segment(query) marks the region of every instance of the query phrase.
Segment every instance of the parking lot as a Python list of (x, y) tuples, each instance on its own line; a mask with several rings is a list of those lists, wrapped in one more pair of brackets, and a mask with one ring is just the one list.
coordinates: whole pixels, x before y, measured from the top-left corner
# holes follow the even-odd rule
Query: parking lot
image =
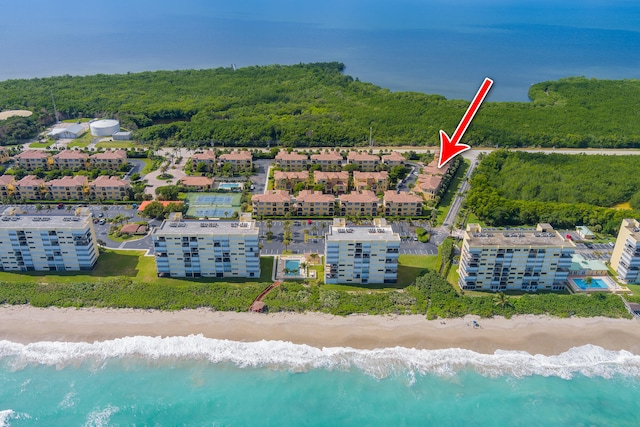
[[(315, 253), (324, 254), (324, 236), (333, 222), (329, 220), (314, 220), (310, 223), (305, 220), (292, 220), (292, 241), (288, 248), (294, 253)], [(432, 255), (437, 253), (437, 246), (431, 242), (423, 243), (415, 240), (415, 227), (421, 226), (417, 224), (412, 225), (407, 222), (392, 224), (392, 229), (396, 232), (400, 234), (402, 241), (400, 247), (400, 254), (422, 255)], [(260, 221), (259, 225), (261, 228), (261, 242), (263, 246), (260, 254), (267, 255), (276, 255), (287, 249), (282, 242), (283, 240), (284, 229), (282, 220), (272, 221), (270, 231), (274, 234), (271, 242), (267, 241), (266, 234), (269, 230), (267, 226), (267, 221)], [(309, 237), (306, 243), (304, 241), (304, 230), (306, 229)]]

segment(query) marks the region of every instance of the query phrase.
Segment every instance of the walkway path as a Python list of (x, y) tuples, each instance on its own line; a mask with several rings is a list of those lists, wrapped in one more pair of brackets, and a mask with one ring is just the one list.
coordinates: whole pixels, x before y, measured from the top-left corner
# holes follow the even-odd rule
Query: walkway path
[(254, 307), (257, 307), (257, 303), (261, 302), (264, 297), (272, 290), (282, 284), (282, 281), (275, 281), (260, 293), (252, 303), (249, 309), (249, 311), (262, 311), (260, 306), (260, 310), (255, 310)]

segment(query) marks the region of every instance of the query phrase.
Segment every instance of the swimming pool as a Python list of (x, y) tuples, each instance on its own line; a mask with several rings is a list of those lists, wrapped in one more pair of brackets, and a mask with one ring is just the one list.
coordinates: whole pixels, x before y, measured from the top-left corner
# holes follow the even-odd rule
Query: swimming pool
[(284, 275), (287, 276), (296, 276), (300, 275), (300, 260), (294, 259), (289, 259), (285, 260), (285, 270), (286, 268)]
[(608, 289), (609, 287), (606, 282), (602, 279), (596, 278), (592, 278), (591, 284), (589, 286), (584, 279), (576, 278), (571, 279), (575, 284), (577, 286), (582, 290), (593, 289)]
[(240, 183), (232, 183), (222, 182), (224, 183), (220, 183), (218, 186), (219, 189), (230, 190), (242, 189), (242, 184)]

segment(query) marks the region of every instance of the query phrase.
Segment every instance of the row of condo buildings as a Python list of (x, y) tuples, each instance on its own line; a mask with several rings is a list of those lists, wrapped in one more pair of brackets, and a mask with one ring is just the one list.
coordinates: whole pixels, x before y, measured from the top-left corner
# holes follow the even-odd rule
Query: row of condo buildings
[[(259, 229), (250, 214), (244, 214), (236, 221), (183, 220), (179, 214), (174, 214), (152, 233), (158, 276), (165, 277), (241, 277), (256, 278), (260, 276), (260, 268)], [(376, 218), (371, 226), (347, 226), (344, 219), (336, 218), (325, 237), (325, 283), (393, 283), (397, 281), (399, 247), (401, 239), (382, 218)]]
[(340, 171), (345, 164), (357, 165), (360, 171), (367, 172), (372, 172), (378, 170), (381, 164), (390, 167), (406, 164), (406, 160), (400, 153), (394, 152), (380, 156), (365, 152), (357, 151), (348, 151), (346, 159), (337, 151), (326, 151), (316, 154), (309, 155), (294, 151), (289, 151), (281, 150), (275, 157), (275, 165), (285, 171), (301, 171), (306, 170), (313, 165), (319, 165), (321, 170), (326, 171)]
[(301, 190), (296, 197), (284, 190), (274, 190), (252, 196), (252, 211), (255, 216), (283, 216), (288, 214), (298, 216), (376, 216), (380, 215), (391, 216), (422, 216), (422, 197), (404, 192), (398, 192), (391, 190), (384, 191), (382, 202), (372, 190), (365, 190), (336, 196), (332, 194), (325, 194), (321, 191)]
[[(159, 277), (213, 277), (218, 278), (237, 277), (260, 278), (260, 263), (259, 230), (250, 214), (244, 214), (237, 220), (232, 221), (182, 220), (180, 213), (175, 213), (152, 232), (157, 272)], [(89, 209), (79, 208), (74, 214), (47, 216), (23, 214), (15, 208), (9, 208), (0, 215), (0, 271), (75, 271), (92, 269), (100, 255)], [(383, 219), (376, 219), (372, 226), (347, 226), (344, 219), (336, 219), (326, 235), (325, 244), (325, 283), (395, 283), (397, 278), (400, 238)]]
[[(540, 224), (534, 229), (501, 230), (483, 228), (476, 224), (470, 224), (465, 231), (459, 266), (459, 286), (464, 290), (501, 291), (508, 290), (564, 290), (569, 276), (574, 275), (606, 274), (607, 266), (592, 266), (575, 251), (575, 245), (547, 224)], [(158, 275), (164, 277), (239, 277), (256, 278), (260, 276), (259, 229), (250, 214), (242, 214), (239, 220), (184, 220), (177, 212), (151, 232)], [(92, 269), (99, 256), (97, 240), (90, 212), (80, 207), (73, 214), (44, 216), (36, 214), (23, 214), (16, 208), (7, 208), (0, 216), (0, 269), (6, 271), (73, 271)], [(382, 218), (375, 218), (372, 225), (348, 225), (343, 218), (335, 218), (325, 237), (325, 283), (393, 283), (397, 280), (400, 237)], [(638, 283), (640, 266), (640, 223), (634, 219), (624, 219), (611, 257), (611, 266), (624, 283)]]
[[(475, 224), (469, 224), (464, 234), (459, 266), (459, 287), (464, 290), (498, 291), (511, 290), (535, 291), (540, 290), (564, 290), (569, 276), (607, 275), (607, 266), (601, 261), (590, 261), (575, 252), (575, 245), (571, 239), (564, 237), (548, 224), (538, 224), (535, 229), (488, 229)], [(615, 271), (620, 281), (624, 283), (638, 283), (640, 266), (640, 223), (634, 219), (624, 219), (619, 232), (610, 261), (611, 268)]]
[(68, 200), (123, 200), (127, 198), (131, 187), (129, 181), (113, 176), (100, 176), (90, 182), (86, 176), (79, 175), (75, 176), (64, 176), (60, 178), (46, 181), (33, 175), (28, 175), (17, 181), (13, 175), (1, 175), (0, 180), (0, 198), (16, 200), (55, 200), (59, 201)]
[(237, 150), (217, 156), (213, 150), (209, 150), (195, 154), (190, 157), (193, 171), (200, 169), (200, 164), (204, 172), (212, 172), (219, 168), (224, 167), (225, 164), (229, 164), (233, 173), (248, 172), (252, 171), (253, 168), (252, 155), (249, 151), (243, 150)]
[(81, 151), (73, 150), (63, 150), (56, 154), (52, 154), (43, 150), (26, 150), (9, 158), (14, 161), (17, 167), (30, 171), (41, 169), (47, 170), (56, 169), (62, 170), (66, 169), (74, 171), (98, 168), (96, 169), (117, 171), (127, 163), (127, 155), (125, 150), (111, 150), (90, 155)]
[(330, 172), (332, 171), (313, 171), (311, 174), (307, 171), (281, 171), (277, 170), (273, 172), (274, 184), (274, 189), (292, 191), (297, 184), (301, 183), (313, 186), (322, 186), (325, 193), (331, 193), (338, 194), (345, 193), (351, 188), (357, 191), (365, 190), (380, 191), (384, 191), (388, 189), (389, 185), (388, 171), (370, 172), (353, 171), (353, 179), (348, 171)]
[[(353, 172), (353, 188), (357, 191), (363, 190), (384, 191), (388, 189), (389, 183), (388, 171), (378, 169), (382, 166), (392, 167), (405, 164), (406, 160), (399, 152), (393, 152), (379, 156), (365, 152), (353, 151), (348, 152), (346, 158), (338, 151), (330, 150), (310, 155), (294, 151), (281, 150), (275, 157), (274, 165), (280, 169), (274, 171), (274, 189), (291, 191), (298, 182), (324, 186), (324, 192), (338, 194), (347, 192), (350, 187), (350, 173), (342, 170), (343, 166), (351, 164), (358, 165), (359, 170)], [(457, 168), (457, 162), (447, 163), (443, 168), (437, 168), (437, 154), (433, 161), (424, 167), (418, 176), (412, 192), (421, 195), (428, 200), (433, 199), (446, 189)], [(248, 151), (236, 151), (218, 156), (211, 149), (191, 156), (192, 168), (204, 172), (211, 172), (229, 162), (234, 173), (252, 170), (252, 154)], [(320, 170), (315, 170), (309, 176), (308, 167), (319, 164)]]
[[(274, 165), (285, 171), (300, 171), (307, 170), (310, 165), (319, 165), (322, 171), (340, 171), (345, 164), (357, 164), (360, 170), (371, 172), (378, 170), (380, 165), (393, 166), (406, 164), (406, 160), (400, 153), (396, 152), (380, 156), (358, 151), (350, 151), (345, 159), (339, 152), (334, 150), (310, 155), (293, 151), (282, 150), (276, 155)], [(192, 166), (195, 170), (201, 163), (204, 170), (211, 172), (229, 162), (234, 171), (246, 171), (252, 169), (252, 154), (248, 151), (242, 150), (216, 156), (213, 150), (208, 150), (201, 153), (194, 154), (191, 158)]]

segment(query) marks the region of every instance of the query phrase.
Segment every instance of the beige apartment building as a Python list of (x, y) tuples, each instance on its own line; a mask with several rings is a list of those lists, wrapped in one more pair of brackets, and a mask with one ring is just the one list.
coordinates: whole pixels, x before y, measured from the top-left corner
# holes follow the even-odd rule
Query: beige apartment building
[(2, 199), (7, 198), (17, 198), (18, 196), (15, 191), (17, 191), (16, 186), (17, 183), (13, 175), (2, 175), (0, 178), (0, 196)]
[(422, 205), (423, 199), (419, 196), (410, 194), (407, 192), (397, 192), (393, 190), (389, 190), (384, 192), (383, 205), (383, 211), (385, 216), (401, 216), (405, 217), (422, 216)]
[(314, 154), (310, 156), (310, 163), (320, 165), (321, 171), (340, 171), (344, 160), (343, 156), (336, 150), (330, 150), (318, 154)]
[(254, 216), (282, 216), (292, 211), (293, 201), (291, 194), (284, 190), (272, 190), (262, 194), (256, 194), (252, 196), (252, 211)]
[(111, 150), (100, 153), (97, 153), (89, 157), (91, 167), (103, 170), (118, 171), (123, 165), (127, 163), (127, 155), (125, 150)]
[(236, 150), (230, 153), (219, 155), (219, 166), (223, 166), (228, 163), (230, 164), (233, 172), (236, 173), (244, 172), (248, 172), (252, 171), (253, 167), (252, 160), (252, 155), (249, 151), (243, 150)]
[(198, 153), (194, 154), (191, 158), (192, 166), (192, 170), (194, 171), (198, 170), (200, 164), (205, 164), (205, 172), (214, 172), (216, 165), (216, 156), (214, 150), (207, 150), (202, 153)]
[(379, 200), (373, 191), (367, 190), (359, 192), (352, 192), (348, 194), (343, 194), (339, 196), (340, 208), (340, 216), (375, 216), (378, 214), (379, 206)]
[(91, 189), (88, 182), (88, 177), (79, 175), (74, 177), (66, 176), (46, 182), (46, 183), (51, 199), (56, 200), (78, 200), (89, 199), (91, 196)]
[(209, 178), (202, 176), (185, 176), (179, 180), (181, 186), (185, 187), (189, 191), (194, 191), (199, 192), (212, 190), (214, 183), (214, 178)]
[(353, 171), (353, 186), (356, 191), (371, 190), (375, 192), (382, 191), (386, 191), (388, 188), (388, 171), (372, 172), (367, 172)]
[(54, 162), (50, 154), (42, 150), (26, 150), (12, 157), (13, 158), (17, 166), (28, 171), (32, 171), (39, 168), (48, 169), (52, 166)]
[(348, 191), (349, 183), (349, 174), (347, 171), (335, 172), (313, 171), (314, 184), (325, 185), (325, 192), (328, 193), (340, 194)]
[(306, 170), (309, 162), (308, 156), (294, 151), (289, 152), (285, 150), (280, 150), (275, 157), (275, 165), (281, 168), (286, 171), (301, 171)]
[(318, 191), (303, 190), (296, 196), (294, 206), (294, 212), (299, 216), (333, 216), (335, 212), (335, 196)]
[(365, 172), (371, 172), (376, 171), (378, 166), (380, 163), (380, 158), (376, 155), (371, 154), (364, 152), (350, 151), (347, 156), (347, 164), (355, 164), (359, 165), (359, 170)]
[(9, 161), (10, 159), (11, 158), (7, 149), (3, 147), (0, 147), (0, 163), (5, 163)]
[(89, 156), (85, 153), (75, 150), (63, 150), (53, 156), (54, 167), (61, 170), (68, 169), (74, 171), (82, 170), (86, 170), (88, 166), (89, 162)]
[(389, 154), (382, 155), (381, 158), (382, 163), (390, 167), (390, 168), (396, 166), (400, 165), (404, 165), (406, 163), (406, 159), (399, 153), (395, 151), (394, 151)]
[(44, 180), (36, 177), (35, 175), (27, 175), (17, 182), (15, 186), (16, 188), (17, 198), (25, 200), (45, 200), (47, 197), (49, 192)]
[(90, 185), (92, 188), (92, 194), (95, 199), (106, 200), (123, 200), (127, 197), (130, 186), (129, 182), (114, 176), (109, 177), (104, 175), (96, 178)]
[(442, 175), (430, 175), (420, 174), (417, 178), (416, 182), (413, 188), (413, 192), (418, 194), (422, 194), (425, 199), (430, 200), (434, 199), (439, 193), (442, 185), (443, 179)]
[(283, 190), (292, 191), (296, 184), (301, 183), (305, 183), (309, 181), (309, 174), (306, 170), (302, 171), (287, 171), (289, 172), (275, 170), (273, 174), (274, 182), (274, 188), (278, 190)]

